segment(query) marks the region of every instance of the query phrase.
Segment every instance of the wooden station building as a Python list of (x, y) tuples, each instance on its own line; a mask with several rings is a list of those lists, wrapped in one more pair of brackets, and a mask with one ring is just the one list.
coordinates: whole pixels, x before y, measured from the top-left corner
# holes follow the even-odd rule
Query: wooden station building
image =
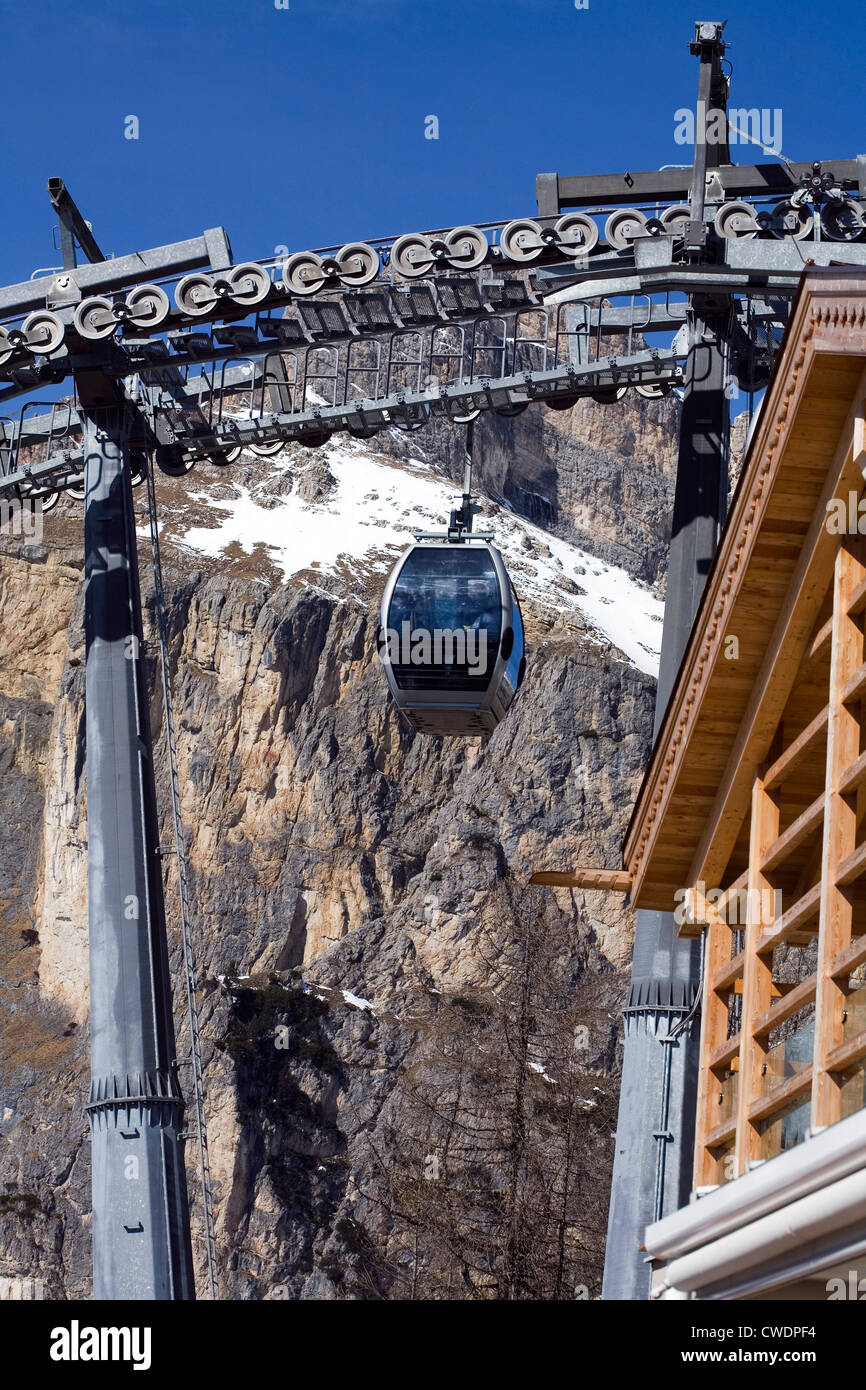
[(655, 1298), (821, 1298), (866, 1295), (866, 561), (866, 270), (832, 267), (805, 271), (689, 642), (626, 836), (621, 870), (536, 875), (537, 882), (629, 892), (634, 907), (674, 911), (681, 933), (703, 936), (700, 1069), (692, 1200), (648, 1229), (645, 1238)]

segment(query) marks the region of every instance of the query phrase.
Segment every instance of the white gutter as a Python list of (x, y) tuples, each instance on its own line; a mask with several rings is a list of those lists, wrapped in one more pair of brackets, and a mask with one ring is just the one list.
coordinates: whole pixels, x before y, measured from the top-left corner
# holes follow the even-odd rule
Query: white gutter
[(704, 1246), (818, 1190), (827, 1187), (866, 1166), (866, 1112), (865, 1108), (824, 1130), (795, 1148), (766, 1162), (647, 1228), (644, 1242), (649, 1256), (655, 1261), (670, 1261), (698, 1246)]
[(655, 1297), (665, 1297), (664, 1290), (693, 1293), (735, 1274), (743, 1275), (751, 1266), (763, 1265), (790, 1252), (796, 1252), (813, 1241), (827, 1237), (835, 1231), (866, 1223), (866, 1170), (861, 1170), (785, 1206), (713, 1242), (703, 1244), (697, 1249), (670, 1262), (663, 1271), (663, 1280)]

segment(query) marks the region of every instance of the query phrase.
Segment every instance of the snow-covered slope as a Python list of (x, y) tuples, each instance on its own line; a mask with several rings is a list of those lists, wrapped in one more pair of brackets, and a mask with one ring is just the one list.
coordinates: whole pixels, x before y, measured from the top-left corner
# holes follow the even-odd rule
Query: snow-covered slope
[[(263, 549), (285, 580), (302, 572), (363, 578), (384, 577), (415, 531), (441, 530), (458, 498), (454, 486), (417, 461), (396, 463), (367, 443), (341, 437), (313, 453), (294, 447), (268, 460), (245, 454), (262, 479), (247, 469), (244, 483), (232, 480), (232, 469), (196, 474), (208, 481), (205, 489), (189, 481), (187, 497), (201, 523), (190, 526), (169, 506), (168, 529), (174, 542), (211, 558)], [(476, 529), (493, 530), (520, 598), (549, 613), (579, 612), (597, 639), (610, 641), (643, 672), (657, 674), (663, 607), (658, 599), (621, 569), (601, 561), (484, 498)], [(298, 487), (306, 469), (328, 472), (334, 481), (320, 501), (306, 501)], [(286, 489), (289, 473), (296, 480), (293, 490)]]

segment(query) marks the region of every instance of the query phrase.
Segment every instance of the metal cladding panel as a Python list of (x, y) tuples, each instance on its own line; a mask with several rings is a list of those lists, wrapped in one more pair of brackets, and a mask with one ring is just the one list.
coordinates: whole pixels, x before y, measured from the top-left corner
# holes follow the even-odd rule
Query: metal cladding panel
[(88, 1109), (92, 1132), (94, 1297), (98, 1299), (188, 1299), (194, 1297), (185, 1173), (180, 1135), (184, 1111), (174, 1069), (176, 1065), (150, 735), (141, 658), (140, 600), (124, 412), (121, 407), (83, 409), (86, 470), (85, 533), (86, 721), (90, 954), (91, 1060), (93, 1078)]

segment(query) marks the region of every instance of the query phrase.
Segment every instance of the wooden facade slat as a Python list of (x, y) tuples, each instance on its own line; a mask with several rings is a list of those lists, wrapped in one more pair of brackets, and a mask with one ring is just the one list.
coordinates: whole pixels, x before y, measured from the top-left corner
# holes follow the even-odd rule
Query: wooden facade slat
[(824, 793), (821, 793), (768, 848), (760, 865), (765, 873), (776, 868), (788, 858), (813, 834), (821, 827), (824, 813)]
[(741, 1033), (737, 1034), (718, 1043), (716, 1047), (706, 1054), (708, 1068), (716, 1070), (729, 1064), (739, 1053), (741, 1041)]
[(866, 872), (866, 841), (847, 856), (838, 866), (836, 872), (836, 883), (840, 886), (848, 886), (854, 882)]
[(803, 761), (813, 751), (815, 742), (826, 734), (828, 719), (828, 708), (826, 705), (802, 731), (768, 769), (766, 783), (767, 789), (772, 789), (781, 784)]
[(846, 704), (853, 703), (866, 695), (866, 662), (857, 668), (847, 681), (841, 693), (842, 703)]
[(850, 973), (866, 961), (866, 933), (857, 938), (846, 948), (840, 951), (832, 965), (831, 972), (834, 978), (840, 978)]
[(813, 1083), (813, 1069), (811, 1065), (786, 1080), (767, 1095), (757, 1097), (750, 1106), (748, 1116), (750, 1124), (755, 1126), (758, 1121), (765, 1120), (798, 1096), (809, 1092)]
[(724, 965), (717, 973), (712, 982), (712, 989), (720, 992), (731, 988), (735, 982), (742, 977), (745, 958), (745, 952), (741, 951)]
[(749, 855), (748, 922), (746, 927), (741, 1040), (739, 1059), (739, 1091), (736, 1138), (736, 1170), (738, 1175), (744, 1173), (749, 1162), (760, 1157), (760, 1134), (752, 1121), (752, 1106), (761, 1094), (762, 1070), (767, 1051), (765, 1039), (754, 1034), (753, 1021), (771, 1006), (772, 962), (765, 959), (757, 950), (762, 928), (760, 913), (764, 890), (769, 886), (765, 874), (769, 846), (778, 842), (779, 808), (777, 801), (767, 791), (761, 775), (754, 778), (751, 811)]
[(863, 663), (863, 635), (858, 619), (849, 613), (849, 600), (866, 575), (861, 538), (842, 536), (839, 541), (834, 568), (833, 623), (829, 694), (830, 717), (828, 728), (825, 789), (826, 808), (823, 829), (814, 1058), (811, 1121), (813, 1130), (834, 1123), (840, 1118), (840, 1093), (835, 1077), (828, 1066), (828, 1058), (842, 1042), (844, 990), (833, 972), (838, 955), (851, 944), (853, 913), (850, 897), (839, 883), (840, 866), (856, 851), (857, 809), (841, 791), (842, 778), (860, 753), (860, 717), (852, 694), (862, 673), (866, 690), (866, 667)]
[(759, 940), (758, 949), (761, 954), (765, 954), (803, 928), (811, 918), (817, 915), (820, 905), (821, 886), (820, 881), (802, 895), (771, 927), (763, 932)]
[(840, 790), (843, 795), (850, 795), (866, 782), (866, 751), (855, 760), (843, 774), (840, 783)]
[(829, 1052), (826, 1059), (827, 1070), (831, 1073), (836, 1073), (844, 1071), (866, 1057), (866, 1029), (851, 1038), (841, 1043)]
[(807, 668), (829, 654), (832, 626), (832, 618), (828, 618), (821, 626), (812, 638), (806, 651), (803, 663), (803, 668)]
[(764, 1014), (760, 1015), (754, 1020), (753, 1031), (756, 1037), (766, 1037), (775, 1028), (798, 1012), (800, 1008), (814, 1000), (817, 984), (817, 976), (813, 975), (795, 986), (772, 1005)]
[[(710, 1149), (727, 1142), (734, 1137), (736, 1129), (736, 1118), (732, 1117), (718, 1124), (706, 1134), (706, 1147)], [(716, 1162), (712, 1161), (714, 1167)]]
[(848, 613), (853, 616), (862, 612), (866, 609), (866, 576), (854, 588), (848, 600), (847, 609)]

